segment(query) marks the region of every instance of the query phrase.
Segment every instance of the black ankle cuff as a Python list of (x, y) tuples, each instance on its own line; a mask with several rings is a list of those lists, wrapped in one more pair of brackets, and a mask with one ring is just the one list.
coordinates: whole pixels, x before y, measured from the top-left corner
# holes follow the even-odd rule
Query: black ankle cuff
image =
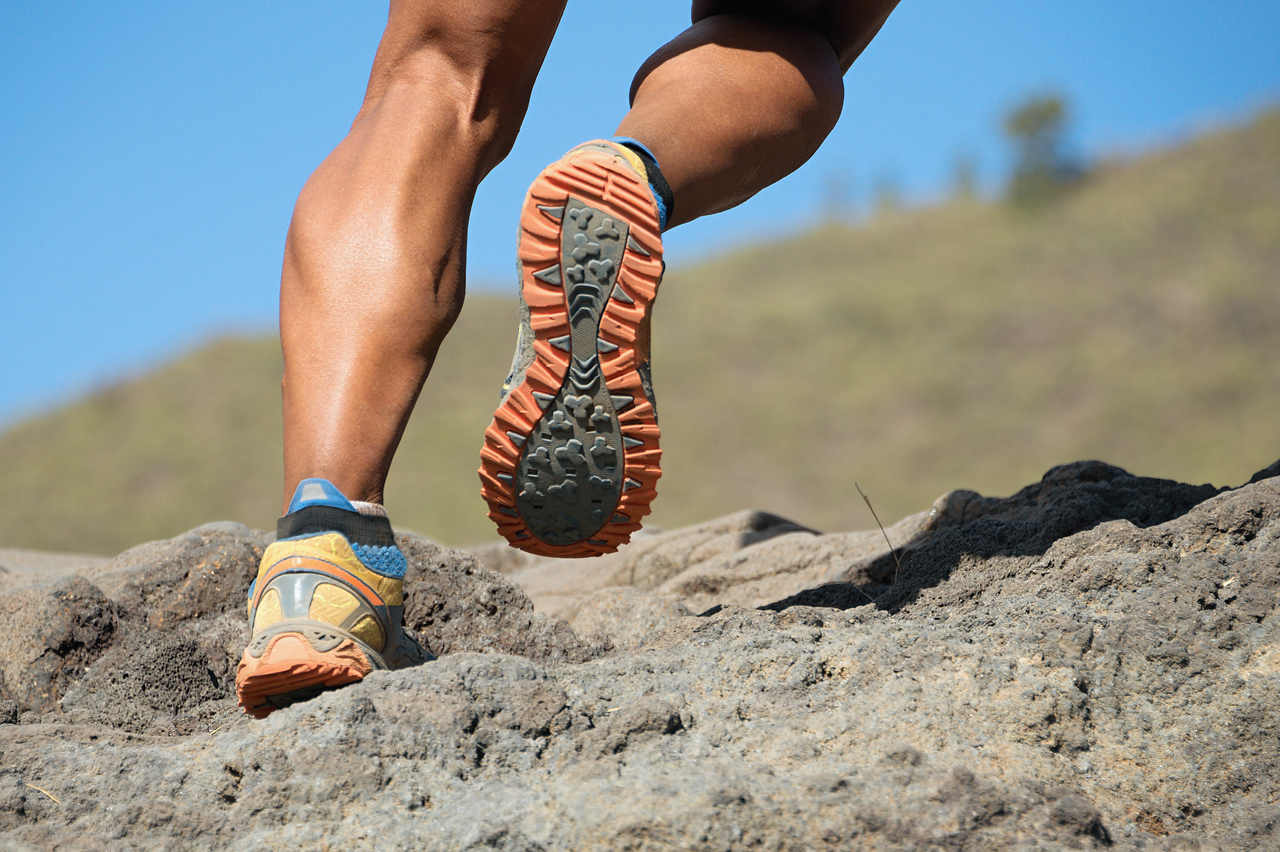
[(389, 520), (385, 517), (369, 516), (327, 505), (312, 505), (280, 518), (277, 524), (277, 540), (338, 531), (352, 543), (373, 546), (395, 546), (394, 536)]

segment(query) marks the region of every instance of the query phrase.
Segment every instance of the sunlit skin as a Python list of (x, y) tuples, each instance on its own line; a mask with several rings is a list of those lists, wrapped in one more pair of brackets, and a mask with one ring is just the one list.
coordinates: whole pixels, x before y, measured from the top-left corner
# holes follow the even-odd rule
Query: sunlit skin
[[(391, 460), (437, 352), (463, 305), (468, 217), (477, 185), (509, 152), (526, 111), (532, 87), (564, 8), (564, 0), (393, 0), (363, 103), (348, 135), (309, 178), (298, 199), (287, 236), (281, 286), (281, 336), (284, 353), (285, 506), (303, 477), (327, 478), (351, 499), (380, 503)], [(843, 102), (842, 76), (896, 6), (896, 0), (864, 2), (725, 2), (694, 2), (691, 27), (644, 62), (632, 86), (632, 105), (615, 132), (641, 141), (655, 153), (675, 198), (671, 227), (739, 204), (806, 162), (836, 124)], [(571, 25), (590, 27), (588, 18)]]

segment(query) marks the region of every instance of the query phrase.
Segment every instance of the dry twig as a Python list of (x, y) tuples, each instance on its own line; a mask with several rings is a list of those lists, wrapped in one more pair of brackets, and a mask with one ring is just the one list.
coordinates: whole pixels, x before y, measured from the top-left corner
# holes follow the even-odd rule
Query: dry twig
[(63, 802), (47, 790), (36, 785), (24, 782), (25, 786), (37, 790), (58, 804), (63, 806)]
[(901, 566), (900, 559), (872, 505), (870, 500), (855, 481), (855, 487), (861, 496), (871, 512), (885, 540), (889, 547), (895, 562), (895, 573), (893, 587), (897, 584)]

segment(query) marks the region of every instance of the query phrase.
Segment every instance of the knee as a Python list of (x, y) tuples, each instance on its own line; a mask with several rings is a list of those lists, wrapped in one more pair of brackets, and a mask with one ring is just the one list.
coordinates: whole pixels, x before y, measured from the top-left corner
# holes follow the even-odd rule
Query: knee
[(648, 85), (660, 86), (670, 78), (706, 77), (705, 66), (719, 63), (735, 69), (735, 74), (716, 78), (716, 85), (751, 89), (750, 94), (778, 108), (776, 117), (790, 132), (800, 130), (820, 142), (835, 126), (843, 109), (844, 89), (839, 56), (824, 33), (806, 21), (783, 16), (721, 13), (698, 18), (690, 29), (649, 58), (637, 72), (630, 91), (633, 104), (640, 89)]
[(432, 44), (414, 50), (385, 71), (376, 92), (372, 84), (356, 121), (357, 125), (367, 115), (379, 108), (396, 115), (407, 124), (419, 128), (429, 125), (433, 132), (421, 137), (435, 145), (445, 144), (454, 155), (473, 163), (481, 176), (503, 159), (514, 142), (528, 101), (519, 98), (512, 88), (497, 84), (483, 68), (459, 60), (448, 51)]
[(362, 113), (397, 93), (420, 102), (430, 102), (437, 113), (450, 113), (457, 144), (474, 152), (483, 174), (502, 160), (511, 149), (528, 105), (530, 94), (559, 17), (555, 1), (529, 3), (463, 3), (427, 4), (393, 3), (388, 27), (376, 56)]

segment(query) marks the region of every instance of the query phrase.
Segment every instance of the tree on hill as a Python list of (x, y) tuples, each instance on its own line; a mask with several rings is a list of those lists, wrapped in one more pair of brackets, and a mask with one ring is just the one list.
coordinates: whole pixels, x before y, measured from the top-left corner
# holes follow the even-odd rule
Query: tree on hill
[(1012, 110), (1005, 119), (1005, 133), (1015, 148), (1016, 164), (1007, 192), (1008, 199), (1019, 206), (1036, 207), (1059, 197), (1063, 191), (1082, 177), (1083, 169), (1066, 151), (1065, 139), (1070, 113), (1064, 98), (1056, 93), (1032, 97)]

